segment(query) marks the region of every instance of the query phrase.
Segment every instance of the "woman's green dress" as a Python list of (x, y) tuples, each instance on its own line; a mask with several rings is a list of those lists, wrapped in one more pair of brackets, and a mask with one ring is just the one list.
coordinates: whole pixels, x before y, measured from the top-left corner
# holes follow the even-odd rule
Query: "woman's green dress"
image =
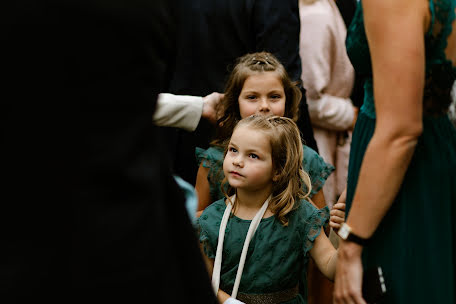
[[(239, 293), (248, 294), (268, 294), (295, 288), (300, 281), (304, 284), (300, 287), (306, 289), (307, 285), (304, 276), (309, 258), (309, 252), (316, 238), (320, 234), (322, 227), (329, 221), (329, 211), (328, 207), (319, 210), (307, 201), (302, 200), (297, 203), (297, 208), (288, 214), (289, 221), (288, 226), (284, 226), (273, 216), (262, 219), (249, 245), (242, 277), (239, 288)], [(233, 287), (244, 243), (251, 221), (241, 219), (233, 215), (228, 221), (226, 228), (223, 250), (223, 256), (220, 281), (220, 289), (229, 293)], [(220, 225), (226, 207), (225, 200), (221, 199), (208, 206), (197, 221), (200, 234), (200, 241), (203, 245), (204, 251), (209, 258), (214, 259), (217, 247)], [(305, 290), (291, 300), (283, 303), (307, 303), (307, 291)]]
[[(420, 137), (412, 160), (398, 194), (392, 206), (383, 219), (368, 245), (363, 249), (363, 264), (365, 269), (382, 265), (387, 287), (387, 297), (380, 303), (456, 303), (455, 293), (456, 237), (456, 131), (445, 112), (450, 102), (450, 89), (456, 77), (456, 70), (445, 56), (446, 41), (452, 30), (452, 23), (455, 18), (455, 0), (431, 0), (432, 26), (425, 36), (426, 48), (426, 83), (423, 101), (423, 133)], [(346, 43), (349, 56), (357, 72), (367, 77), (365, 85), (365, 99), (353, 134), (348, 175), (347, 208), (349, 213), (357, 182), (359, 171), (366, 148), (373, 134), (375, 125), (375, 104), (373, 95), (372, 72), (369, 50), (364, 28), (362, 4), (358, 2), (358, 7), (353, 21), (349, 29)]]

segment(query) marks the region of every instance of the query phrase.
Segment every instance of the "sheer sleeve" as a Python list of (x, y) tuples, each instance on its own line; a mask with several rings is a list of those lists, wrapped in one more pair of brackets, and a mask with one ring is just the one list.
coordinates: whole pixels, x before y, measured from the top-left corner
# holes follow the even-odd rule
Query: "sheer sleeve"
[(224, 198), (223, 192), (221, 190), (221, 183), (224, 178), (223, 167), (223, 163), (224, 153), (222, 148), (216, 147), (210, 147), (209, 149), (205, 150), (197, 147), (195, 152), (198, 164), (198, 166), (201, 165), (206, 168), (209, 168), (208, 176), (208, 180), (210, 188), (210, 193), (211, 201), (215, 201)]
[(315, 206), (305, 200), (301, 200), (299, 209), (300, 217), (299, 223), (300, 225), (300, 230), (302, 238), (302, 243), (304, 255), (307, 256), (309, 251), (312, 249), (315, 239), (320, 235), (322, 228), (325, 228), (329, 222), (329, 209), (327, 206), (321, 209), (316, 208)]
[(326, 163), (320, 155), (312, 149), (304, 145), (303, 148), (304, 152), (303, 163), (303, 170), (309, 174), (312, 184), (311, 197), (321, 190), (326, 181), (329, 176), (335, 169), (331, 164)]

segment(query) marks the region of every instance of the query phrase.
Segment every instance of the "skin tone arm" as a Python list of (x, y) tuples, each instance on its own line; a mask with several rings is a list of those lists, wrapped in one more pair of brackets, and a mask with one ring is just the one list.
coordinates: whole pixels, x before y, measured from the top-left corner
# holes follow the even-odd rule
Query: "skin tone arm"
[[(214, 259), (211, 259), (207, 257), (203, 250), (202, 245), (200, 245), (200, 249), (208, 272), (210, 277), (212, 277), (213, 268), (214, 264)], [(219, 303), (224, 303), (229, 297), (230, 299), (230, 295), (223, 291), (224, 290), (219, 289), (217, 296)]]
[(326, 206), (325, 199), (322, 189), (316, 193), (315, 194), (311, 199), (315, 206), (320, 209)]
[[(389, 208), (398, 192), (414, 152), (418, 138), (422, 132), (422, 98), (424, 83), (424, 65), (425, 61), (424, 34), (429, 24), (429, 15), (428, 0), (363, 0), (366, 32), (373, 62), (374, 93), (377, 117), (375, 132), (367, 148), (361, 168), (356, 192), (354, 196), (353, 204), (346, 223), (352, 227), (354, 233), (365, 238), (371, 237)], [(337, 268), (335, 291), (335, 303), (365, 303), (361, 295), (362, 266), (361, 259), (362, 246), (349, 242), (341, 242), (339, 249), (339, 261)]]
[(314, 244), (312, 248), (309, 253), (317, 266), (324, 276), (325, 275), (329, 280), (334, 280), (335, 273), (337, 260), (337, 250), (333, 246), (324, 232), (322, 227), (322, 229), (319, 236), (315, 239)]

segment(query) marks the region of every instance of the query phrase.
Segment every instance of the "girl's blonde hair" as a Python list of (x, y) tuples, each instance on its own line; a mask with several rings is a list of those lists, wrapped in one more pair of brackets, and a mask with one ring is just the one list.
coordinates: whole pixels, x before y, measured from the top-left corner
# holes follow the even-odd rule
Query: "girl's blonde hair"
[(222, 146), (225, 141), (230, 137), (236, 124), (241, 118), (239, 108), (239, 96), (244, 85), (245, 80), (250, 76), (256, 73), (269, 72), (276, 72), (284, 88), (285, 95), (286, 99), (285, 104), (285, 111), (284, 116), (297, 121), (299, 110), (299, 105), (302, 95), (297, 82), (293, 82), (288, 75), (284, 67), (280, 62), (273, 54), (266, 52), (258, 52), (256, 53), (246, 54), (238, 59), (228, 79), (225, 89), (225, 95), (217, 110), (221, 115), (218, 121), (217, 137), (212, 144)]
[[(274, 178), (272, 188), (272, 198), (269, 205), (271, 211), (285, 227), (288, 225), (288, 221), (287, 214), (293, 210), (297, 200), (305, 198), (307, 199), (311, 191), (311, 183), (309, 175), (302, 169), (303, 148), (299, 129), (293, 120), (289, 118), (276, 116), (269, 116), (253, 115), (239, 121), (234, 130), (241, 126), (261, 131), (267, 136), (270, 142)], [(235, 189), (228, 186), (228, 191), (224, 190), (227, 183), (226, 176), (222, 183), (222, 191), (227, 198), (231, 195), (235, 193)], [(307, 193), (304, 192), (303, 185), (306, 185)], [(237, 202), (234, 202), (234, 210), (235, 210)]]

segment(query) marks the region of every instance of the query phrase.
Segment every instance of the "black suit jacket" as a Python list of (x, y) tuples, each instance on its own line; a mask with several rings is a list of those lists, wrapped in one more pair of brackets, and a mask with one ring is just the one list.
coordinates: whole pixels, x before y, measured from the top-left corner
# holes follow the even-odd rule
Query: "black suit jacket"
[[(226, 81), (230, 71), (237, 58), (245, 54), (261, 51), (267, 51), (275, 54), (284, 65), (293, 80), (300, 81), (301, 73), (301, 61), (299, 55), (299, 37), (300, 23), (298, 7), (298, 0), (181, 0), (178, 9), (179, 21), (176, 50), (177, 54), (174, 70), (171, 79), (170, 92), (177, 94), (206, 95), (214, 91), (223, 92)], [(203, 120), (193, 134), (182, 131), (171, 131), (179, 134), (170, 137), (170, 151), (175, 171), (187, 180), (194, 182), (196, 174), (196, 164), (194, 154), (195, 146), (207, 147), (213, 135), (214, 127)], [(316, 149), (306, 103), (303, 97), (299, 124), (304, 139), (308, 145)]]
[(0, 296), (2, 303), (28, 303), (41, 300), (50, 303), (153, 303), (212, 302), (214, 297), (200, 254), (197, 241), (184, 206), (184, 198), (163, 161), (160, 133), (151, 124), (157, 92), (167, 91), (171, 75), (170, 64), (174, 61), (176, 20), (174, 0), (123, 0), (117, 1), (93, 0), (25, 1), (3, 4), (1, 33), (3, 38), (1, 73), (4, 80), (1, 92), (2, 156), (1, 160), (2, 190), (2, 203), (0, 207), (0, 233), (2, 257), (0, 261)]

